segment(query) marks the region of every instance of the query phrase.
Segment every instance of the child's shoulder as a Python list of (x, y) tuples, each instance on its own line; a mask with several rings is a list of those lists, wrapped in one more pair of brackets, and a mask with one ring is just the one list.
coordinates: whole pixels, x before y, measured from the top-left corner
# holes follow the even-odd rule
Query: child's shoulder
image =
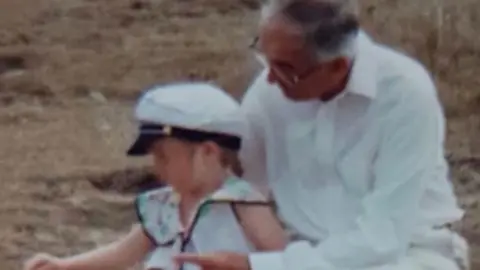
[(268, 200), (266, 196), (261, 193), (259, 189), (247, 181), (243, 179), (236, 177), (229, 177), (226, 181), (222, 188), (213, 194), (212, 199), (217, 200), (224, 200), (244, 202), (267, 202)]

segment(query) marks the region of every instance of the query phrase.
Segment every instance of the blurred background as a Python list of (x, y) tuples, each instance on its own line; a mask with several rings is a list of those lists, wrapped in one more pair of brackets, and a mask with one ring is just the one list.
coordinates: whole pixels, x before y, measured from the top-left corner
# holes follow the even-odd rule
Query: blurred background
[[(145, 160), (126, 159), (124, 153), (135, 133), (132, 118), (132, 106), (140, 92), (153, 84), (182, 79), (200, 79), (214, 81), (239, 98), (258, 68), (248, 51), (248, 46), (256, 31), (258, 3), (252, 0), (0, 0), (0, 264), (2, 270), (20, 269), (21, 261), (36, 251), (45, 251), (60, 255), (72, 254), (112, 240), (128, 230), (135, 219), (131, 202), (132, 196), (152, 179), (145, 170)], [(362, 7), (362, 22), (366, 31), (376, 39), (418, 58), (435, 76), (448, 119), (448, 135), (447, 152), (457, 193), (467, 214), (463, 222), (455, 227), (468, 238), (472, 246), (473, 270), (480, 270), (480, 8), (480, 2), (476, 0), (359, 0)]]

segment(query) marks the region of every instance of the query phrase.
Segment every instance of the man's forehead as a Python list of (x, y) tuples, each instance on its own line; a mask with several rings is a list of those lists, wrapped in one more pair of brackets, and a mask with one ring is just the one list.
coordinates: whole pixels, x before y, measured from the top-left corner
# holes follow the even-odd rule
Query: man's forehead
[(287, 19), (277, 16), (278, 17), (273, 17), (265, 23), (261, 25), (259, 35), (259, 44), (261, 47), (268, 46), (266, 47), (277, 46), (286, 46), (299, 49), (303, 48), (305, 43), (305, 37), (301, 27), (292, 22)]
[(300, 36), (304, 34), (301, 27), (290, 19), (282, 14), (277, 14), (264, 21), (260, 26), (260, 32), (280, 32), (287, 33), (291, 35), (296, 35)]

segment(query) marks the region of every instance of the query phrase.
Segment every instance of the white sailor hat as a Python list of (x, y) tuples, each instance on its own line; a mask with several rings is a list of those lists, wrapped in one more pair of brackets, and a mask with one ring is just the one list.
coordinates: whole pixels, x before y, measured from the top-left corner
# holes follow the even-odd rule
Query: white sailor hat
[(140, 156), (148, 154), (148, 150), (157, 139), (168, 136), (194, 142), (213, 141), (225, 148), (233, 150), (240, 150), (241, 140), (245, 133), (246, 125), (245, 119), (241, 113), (239, 103), (221, 89), (208, 83), (188, 82), (153, 87), (142, 95), (135, 109), (135, 117), (139, 124), (139, 133), (136, 140), (126, 154), (132, 156)]

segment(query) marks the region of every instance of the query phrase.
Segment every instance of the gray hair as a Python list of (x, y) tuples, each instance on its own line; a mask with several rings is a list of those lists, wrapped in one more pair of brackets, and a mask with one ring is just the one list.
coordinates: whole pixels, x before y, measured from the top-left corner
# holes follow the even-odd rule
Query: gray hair
[(262, 19), (261, 23), (266, 23), (273, 17), (279, 15), (296, 24), (300, 27), (307, 41), (314, 46), (319, 62), (325, 62), (340, 57), (344, 57), (351, 59), (355, 57), (357, 50), (357, 36), (359, 31), (358, 12), (359, 14), (357, 0), (267, 0), (262, 7)]

